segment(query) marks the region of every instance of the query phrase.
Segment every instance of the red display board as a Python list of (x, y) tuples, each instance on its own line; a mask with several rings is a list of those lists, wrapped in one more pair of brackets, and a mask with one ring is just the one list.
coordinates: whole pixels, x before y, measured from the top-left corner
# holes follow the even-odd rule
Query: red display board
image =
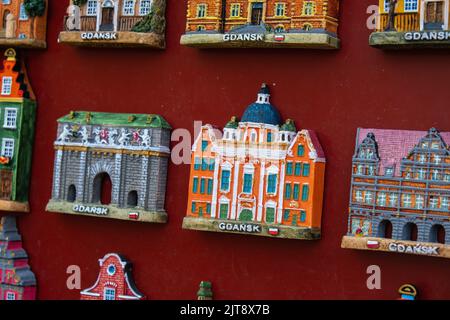
[[(27, 63), (30, 81), (37, 96), (38, 109), (30, 201), (31, 213), (21, 215), (18, 224), (37, 279), (39, 299), (80, 299), (79, 290), (69, 290), (66, 285), (68, 265), (78, 265), (81, 269), (81, 287), (86, 288), (95, 282), (98, 272), (98, 259), (110, 252), (120, 252), (133, 262), (136, 283), (149, 299), (195, 299), (200, 280), (212, 281), (215, 299), (397, 299), (397, 288), (406, 283), (416, 284), (422, 299), (450, 299), (449, 260), (437, 258), (340, 249), (341, 239), (347, 229), (350, 171), (357, 127), (428, 130), (432, 126), (444, 131), (450, 131), (448, 76), (450, 69), (449, 50), (383, 51), (369, 47), (366, 9), (378, 1), (342, 1), (339, 33), (343, 47), (336, 51), (277, 49), (200, 50), (179, 46), (179, 40), (185, 29), (186, 1), (168, 0), (167, 50), (78, 48), (58, 44), (56, 40), (61, 28), (68, 1), (49, 0), (48, 50), (21, 52)], [(322, 230), (322, 240), (311, 242), (182, 230), (181, 226), (186, 210), (189, 166), (170, 163), (166, 203), (170, 223), (159, 225), (47, 213), (44, 208), (50, 198), (54, 155), (53, 144), (56, 134), (56, 119), (74, 110), (147, 113), (161, 114), (174, 128), (187, 128), (192, 134), (195, 120), (223, 127), (232, 115), (241, 116), (248, 104), (252, 103), (262, 82), (267, 82), (272, 88), (272, 101), (284, 118), (294, 118), (298, 128), (315, 129), (326, 154), (327, 162)], [(381, 269), (381, 290), (368, 290), (366, 268), (377, 264)]]

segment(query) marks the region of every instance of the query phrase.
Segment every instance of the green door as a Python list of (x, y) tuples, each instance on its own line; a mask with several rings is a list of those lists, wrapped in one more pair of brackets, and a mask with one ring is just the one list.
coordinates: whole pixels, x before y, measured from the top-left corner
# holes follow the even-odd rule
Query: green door
[(292, 226), (298, 226), (298, 216), (296, 213), (294, 216), (293, 214), (292, 222)]
[(239, 219), (241, 221), (252, 221), (253, 215), (251, 210), (247, 209), (243, 209), (240, 214)]
[(203, 217), (203, 207), (199, 207), (198, 217), (199, 215), (199, 217)]

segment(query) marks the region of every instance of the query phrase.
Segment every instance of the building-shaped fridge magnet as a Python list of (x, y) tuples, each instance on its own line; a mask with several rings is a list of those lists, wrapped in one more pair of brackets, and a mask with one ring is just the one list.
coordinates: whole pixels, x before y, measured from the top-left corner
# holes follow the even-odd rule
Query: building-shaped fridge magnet
[(449, 17), (450, 11), (449, 0), (379, 0), (379, 14), (377, 20), (377, 30), (371, 34), (369, 42), (371, 46), (382, 48), (394, 48), (433, 47), (450, 47), (450, 40)]
[(143, 300), (146, 298), (137, 288), (133, 279), (132, 272), (132, 264), (121, 255), (114, 253), (110, 253), (99, 259), (100, 271), (96, 283), (91, 287), (80, 292), (81, 300)]
[(16, 225), (16, 218), (12, 216), (3, 216), (0, 221), (0, 300), (35, 300), (36, 296), (36, 279), (28, 264), (28, 255), (22, 247), (22, 239), (18, 232)]
[(164, 208), (168, 161), (170, 154), (170, 126), (160, 115), (107, 113), (93, 112), (73, 111), (58, 120), (57, 138), (54, 143), (55, 153), (52, 198), (47, 206), (47, 211), (90, 216), (146, 222), (165, 223), (168, 219)]
[(192, 154), (187, 214), (183, 223), (184, 229), (238, 233), (279, 238), (305, 239), (312, 240), (320, 238), (325, 164), (325, 157), (318, 139), (314, 131), (308, 130), (297, 131), (294, 121), (289, 119), (283, 123), (277, 110), (270, 102), (269, 88), (264, 84), (258, 94), (256, 102), (248, 106), (240, 120), (234, 117), (227, 123), (222, 134), (209, 125), (203, 126), (192, 147)]
[(166, 22), (165, 18), (166, 0), (71, 0), (67, 10), (67, 14), (64, 18), (64, 29), (59, 35), (58, 42), (78, 46), (117, 47), (141, 47), (165, 49), (165, 32)]
[(3, 46), (19, 48), (46, 48), (46, 35), (47, 13), (47, 0), (4, 0), (0, 2), (1, 25), (0, 34), (0, 46)]
[(348, 227), (348, 234), (343, 238), (342, 247), (363, 250), (382, 251), (431, 256), (450, 258), (450, 213), (449, 209), (450, 191), (450, 150), (447, 144), (450, 138), (450, 132), (440, 133), (432, 127), (429, 131), (415, 131), (368, 129), (358, 129), (355, 151), (353, 158)]
[(223, 0), (188, 0), (186, 33), (181, 37), (181, 44), (193, 47), (212, 48), (281, 47), (294, 48), (337, 49), (340, 42), (337, 35), (339, 12), (339, 0), (254, 0), (227, 1)]
[(1, 145), (0, 154), (0, 211), (21, 212), (29, 212), (28, 195), (30, 180), (31, 163), (34, 134), (34, 128), (36, 113), (36, 103), (34, 94), (28, 80), (25, 69), (23, 64), (16, 61), (16, 53), (12, 48), (5, 51), (5, 58), (3, 62), (3, 68), (0, 72), (1, 89), (0, 94), (0, 141)]

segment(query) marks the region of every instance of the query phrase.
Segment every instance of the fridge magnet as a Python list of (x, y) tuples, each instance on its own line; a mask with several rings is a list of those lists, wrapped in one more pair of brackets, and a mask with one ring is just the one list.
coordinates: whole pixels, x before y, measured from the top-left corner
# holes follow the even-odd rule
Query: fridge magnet
[(377, 20), (377, 30), (371, 34), (369, 41), (370, 45), (377, 48), (394, 49), (422, 47), (450, 47), (449, 11), (449, 0), (379, 0), (379, 14)]
[(144, 300), (145, 296), (138, 290), (132, 276), (132, 264), (119, 254), (114, 253), (110, 253), (99, 259), (100, 271), (96, 283), (91, 287), (80, 292), (81, 297), (80, 300)]
[(369, 129), (360, 128), (357, 132), (355, 151), (353, 156), (348, 226), (348, 232), (342, 241), (342, 247), (361, 250), (382, 251), (398, 253), (450, 258), (450, 213), (449, 209), (450, 191), (450, 152), (447, 142), (450, 138), (450, 132), (440, 132), (434, 128), (424, 131)]
[(63, 24), (64, 29), (59, 35), (58, 42), (78, 46), (109, 47), (141, 47), (161, 49), (165, 49), (165, 33), (166, 21), (165, 17), (166, 5), (166, 0), (71, 0)]
[(413, 285), (409, 284), (404, 284), (406, 285), (402, 285), (399, 289), (400, 299), (398, 300), (416, 300), (417, 292), (416, 288)]
[(28, 255), (22, 247), (22, 240), (16, 226), (16, 218), (13, 216), (3, 216), (0, 221), (0, 300), (36, 300), (36, 279), (28, 263)]
[(142, 114), (129, 114), (73, 111), (58, 120), (57, 136), (54, 143), (55, 153), (52, 198), (47, 206), (47, 211), (71, 214), (144, 222), (167, 223), (167, 215), (164, 208), (168, 163), (170, 152), (170, 125), (160, 115)]
[(194, 143), (192, 150), (187, 214), (183, 222), (183, 228), (196, 230), (235, 233), (280, 238), (316, 240), (320, 238), (323, 190), (324, 186), (325, 156), (316, 134), (311, 129), (298, 131), (293, 120), (289, 119), (283, 122), (275, 106), (271, 105), (269, 87), (263, 84), (254, 103), (248, 106), (240, 120), (233, 116), (226, 125), (221, 136), (211, 125), (203, 126)]
[(34, 127), (37, 107), (34, 94), (28, 80), (27, 74), (23, 64), (16, 60), (16, 53), (12, 48), (5, 51), (5, 58), (3, 61), (3, 68), (0, 72), (1, 87), (0, 98), (0, 140), (1, 145), (0, 154), (0, 211), (19, 212), (29, 212), (28, 196), (28, 192), (30, 181), (31, 161), (34, 135)]
[(339, 48), (340, 42), (337, 35), (339, 18), (339, 0), (293, 0), (289, 1), (269, 0), (243, 0), (237, 1), (215, 0), (188, 0), (186, 33), (181, 37), (181, 45), (203, 48), (249, 48), (253, 47), (262, 48), (266, 47), (273, 48), (283, 47), (288, 48), (334, 49)]
[(200, 282), (199, 291), (197, 292), (198, 300), (213, 300), (213, 297), (212, 286), (211, 282), (205, 281)]
[(46, 35), (47, 13), (47, 0), (5, 0), (0, 2), (1, 25), (0, 34), (0, 46), (20, 48), (46, 48)]

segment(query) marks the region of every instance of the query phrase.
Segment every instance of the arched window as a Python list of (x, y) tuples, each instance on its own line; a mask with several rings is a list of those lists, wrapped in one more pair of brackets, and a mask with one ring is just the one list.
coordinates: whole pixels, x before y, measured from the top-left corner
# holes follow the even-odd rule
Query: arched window
[(417, 225), (413, 223), (407, 223), (403, 228), (402, 239), (404, 240), (417, 241), (417, 237), (418, 233)]
[(5, 10), (3, 14), (2, 27), (4, 29), (6, 29), (7, 20), (7, 16), (11, 13), (10, 12), (9, 10)]
[(252, 221), (253, 219), (253, 214), (251, 210), (249, 209), (243, 209), (240, 214), (239, 216), (239, 220), (242, 221)]
[(67, 194), (67, 201), (70, 202), (75, 202), (76, 200), (76, 188), (73, 184), (69, 186)]
[(133, 190), (128, 193), (127, 202), (127, 206), (131, 208), (137, 207), (138, 205), (138, 195), (137, 191)]
[(304, 25), (303, 23), (302, 29), (305, 31), (309, 31), (313, 29), (313, 26), (311, 24), (307, 23), (305, 23)]
[(285, 29), (283, 25), (278, 25), (277, 27), (276, 25), (275, 32), (276, 33), (284, 33), (285, 31)]
[(391, 239), (392, 237), (392, 229), (393, 231), (392, 223), (388, 220), (383, 220), (382, 222), (381, 220), (378, 230), (378, 234), (377, 236), (381, 238)]
[(445, 244), (445, 234), (446, 236), (445, 230), (442, 225), (436, 224), (434, 225), (433, 225), (430, 231), (429, 241), (435, 243), (440, 243)]
[(103, 173), (96, 174), (98, 175), (94, 178), (93, 184), (92, 201), (94, 203), (100, 203), (104, 205), (108, 205), (111, 203), (112, 187), (112, 183), (110, 177), (107, 173), (103, 172)]

